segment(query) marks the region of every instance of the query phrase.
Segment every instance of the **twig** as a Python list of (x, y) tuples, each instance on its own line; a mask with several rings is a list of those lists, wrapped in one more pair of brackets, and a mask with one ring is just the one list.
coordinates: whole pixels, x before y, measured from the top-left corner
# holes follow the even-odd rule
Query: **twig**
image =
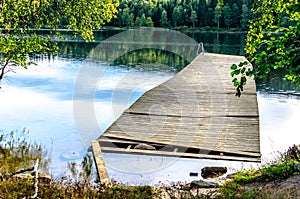
[(38, 169), (39, 159), (36, 160), (36, 161), (32, 175), (34, 175), (34, 188), (35, 192), (33, 196), (32, 196), (29, 198), (36, 199), (38, 198)]
[(34, 167), (29, 167), (31, 168), (23, 169), (22, 169), (16, 172), (10, 174), (6, 177), (13, 177), (13, 176), (18, 174), (27, 172), (28, 171), (34, 171)]
[[(22, 169), (16, 172), (12, 173), (6, 176), (9, 177), (13, 177), (13, 176), (18, 174), (23, 173), (30, 171), (34, 171), (30, 174), (33, 175), (34, 184), (34, 188), (35, 192), (33, 196), (29, 197), (33, 199), (38, 199), (38, 171), (39, 159), (37, 159), (34, 166), (35, 167), (31, 167), (26, 169)], [(24, 199), (26, 199), (25, 197)]]

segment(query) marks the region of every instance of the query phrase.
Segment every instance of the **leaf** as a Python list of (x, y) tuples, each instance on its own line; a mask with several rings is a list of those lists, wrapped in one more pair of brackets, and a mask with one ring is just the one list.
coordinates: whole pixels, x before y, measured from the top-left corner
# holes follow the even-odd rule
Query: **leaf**
[(246, 85), (247, 80), (246, 77), (242, 76), (244, 77), (241, 77), (241, 84)]
[(239, 75), (241, 71), (240, 69), (236, 70), (234, 72), (235, 75)]
[(232, 64), (231, 67), (232, 71), (233, 70), (237, 69), (237, 65), (236, 64)]
[(240, 85), (240, 82), (234, 82), (234, 86), (236, 87)]
[(246, 69), (245, 67), (241, 69), (241, 74), (244, 74)]
[(235, 74), (235, 71), (233, 71), (230, 73), (230, 74), (232, 78)]

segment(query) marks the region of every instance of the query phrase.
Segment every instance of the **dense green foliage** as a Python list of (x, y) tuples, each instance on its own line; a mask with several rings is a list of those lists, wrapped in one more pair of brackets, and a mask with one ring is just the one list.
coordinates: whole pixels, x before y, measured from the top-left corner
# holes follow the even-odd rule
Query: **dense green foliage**
[[(2, 0), (0, 3), (0, 59), (0, 80), (2, 79), (4, 74), (12, 70), (13, 67), (18, 66), (26, 67), (34, 63), (28, 58), (32, 54), (36, 54), (55, 53), (57, 50), (57, 44), (54, 42), (55, 36), (60, 36), (57, 30), (60, 28), (66, 28), (71, 31), (75, 36), (80, 35), (84, 40), (89, 41), (94, 40), (93, 31), (95, 29), (100, 29), (100, 26), (110, 21), (115, 15), (117, 11), (115, 7), (119, 4), (113, 0), (59, 0)], [(51, 37), (42, 37), (37, 34), (37, 29), (45, 28), (53, 30)]]
[(272, 70), (281, 69), (286, 73), (285, 78), (294, 82), (299, 82), (300, 76), (300, 5), (298, 0), (272, 0), (274, 1), (265, 0), (259, 1), (255, 1), (253, 9), (255, 17), (250, 23), (250, 29), (247, 36), (246, 45), (246, 56), (253, 66), (253, 68), (247, 68), (247, 63), (242, 63), (238, 66), (232, 65), (231, 69), (233, 70), (231, 74), (232, 76), (241, 75), (240, 81), (237, 77), (233, 79), (234, 84), (237, 88), (239, 94), (242, 90), (242, 86), (246, 84), (246, 76), (253, 77), (256, 79), (261, 79)]
[(218, 0), (166, 0), (162, 1), (152, 0), (121, 0), (118, 9), (118, 17), (111, 22), (109, 25), (121, 27), (138, 27), (143, 26), (168, 27), (170, 28), (179, 26), (182, 27), (217, 27), (228, 28), (247, 29), (247, 23), (251, 17), (251, 8), (253, 0), (226, 0), (218, 3)]

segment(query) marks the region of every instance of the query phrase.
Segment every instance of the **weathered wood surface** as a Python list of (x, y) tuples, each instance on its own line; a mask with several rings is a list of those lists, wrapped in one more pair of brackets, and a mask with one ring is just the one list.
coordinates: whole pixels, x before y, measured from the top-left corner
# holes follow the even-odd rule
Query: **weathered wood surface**
[(96, 167), (100, 180), (100, 181), (102, 185), (106, 185), (110, 183), (110, 181), (106, 168), (104, 160), (102, 155), (101, 148), (98, 141), (92, 141), (92, 149), (94, 158), (96, 163)]
[[(123, 153), (141, 153), (145, 154), (202, 158), (250, 161), (260, 161), (259, 117), (255, 84), (254, 80), (248, 80), (247, 84), (240, 98), (236, 97), (230, 74), (230, 65), (234, 63), (238, 64), (241, 61), (245, 61), (245, 57), (205, 53), (197, 56), (197, 58), (170, 80), (147, 92), (119, 117), (120, 118), (109, 127), (98, 140), (101, 144), (103, 151)], [(157, 151), (150, 151), (134, 149), (134, 146), (139, 143), (146, 143), (157, 147)], [(173, 150), (169, 151), (171, 145)]]

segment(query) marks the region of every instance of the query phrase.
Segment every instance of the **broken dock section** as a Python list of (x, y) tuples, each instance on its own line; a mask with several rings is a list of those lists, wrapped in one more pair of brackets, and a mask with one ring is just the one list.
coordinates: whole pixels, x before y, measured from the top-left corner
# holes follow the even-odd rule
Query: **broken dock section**
[[(235, 96), (235, 89), (232, 85), (232, 78), (230, 75), (230, 66), (235, 63), (246, 61), (245, 57), (239, 56), (222, 55), (216, 54), (206, 53), (199, 55), (187, 66), (175, 76), (166, 82), (147, 92), (142, 96), (115, 121), (96, 141), (100, 144), (102, 152), (170, 156), (232, 160), (255, 162), (260, 162), (259, 117), (255, 81), (249, 79), (240, 98)], [(96, 162), (101, 159), (94, 153)], [(149, 146), (143, 148), (139, 146)]]

